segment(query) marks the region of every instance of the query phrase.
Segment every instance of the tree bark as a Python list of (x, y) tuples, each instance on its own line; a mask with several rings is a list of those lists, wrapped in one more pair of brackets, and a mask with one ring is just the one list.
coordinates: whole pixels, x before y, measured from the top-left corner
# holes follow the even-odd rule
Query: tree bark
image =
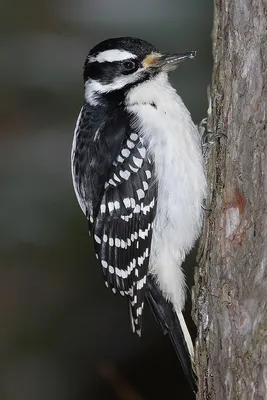
[(198, 399), (220, 400), (222, 399), (267, 400), (267, 187), (267, 140), (266, 117), (267, 82), (267, 0), (215, 0), (215, 9), (213, 35), (213, 48), (214, 64), (211, 89), (211, 114), (207, 122), (213, 133), (228, 135), (216, 140), (209, 153), (207, 163), (207, 175), (209, 187), (208, 207), (212, 210), (205, 220), (199, 251), (199, 265), (195, 273), (195, 286), (193, 292), (194, 316), (198, 331), (196, 347), (196, 365), (199, 378), (199, 390)]

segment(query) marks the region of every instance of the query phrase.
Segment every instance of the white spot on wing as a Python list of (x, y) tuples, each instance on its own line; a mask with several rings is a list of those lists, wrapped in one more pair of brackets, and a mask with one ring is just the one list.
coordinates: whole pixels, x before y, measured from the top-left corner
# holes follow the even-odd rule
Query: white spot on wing
[(137, 195), (139, 200), (145, 197), (145, 194), (143, 190), (142, 189), (138, 189), (137, 191)]
[(142, 266), (144, 261), (144, 257), (140, 256), (142, 257), (138, 257), (138, 265), (141, 266)]
[(148, 179), (152, 178), (151, 177), (151, 172), (148, 170), (145, 171), (145, 172)]
[(142, 158), (145, 158), (146, 153), (146, 149), (143, 147), (139, 148), (138, 149), (138, 150)]
[(121, 152), (122, 156), (126, 158), (129, 157), (130, 153), (131, 152), (127, 149), (123, 149)]
[(117, 201), (115, 201), (114, 204), (115, 209), (118, 210), (120, 207), (120, 203)]
[(120, 171), (120, 175), (123, 179), (128, 180), (130, 176), (130, 172), (126, 170), (124, 171)]
[(129, 168), (134, 172), (138, 172), (138, 168), (134, 168), (131, 164), (129, 164)]
[(121, 163), (124, 161), (124, 158), (123, 158), (119, 155), (118, 154), (117, 161)]
[(126, 270), (121, 270), (121, 276), (124, 280), (125, 279), (128, 277), (128, 274)]
[(95, 241), (99, 244), (101, 243), (101, 240), (95, 233), (94, 237)]
[(137, 204), (133, 212), (136, 213), (140, 213), (141, 208), (139, 204)]
[(136, 166), (140, 168), (142, 166), (143, 160), (138, 158), (134, 156), (133, 155), (133, 160)]
[(140, 307), (137, 308), (136, 313), (137, 317), (139, 314), (141, 316), (142, 315), (143, 307), (143, 302)]
[(137, 282), (137, 290), (141, 290), (145, 284), (146, 282), (146, 274), (142, 279)]
[(121, 182), (120, 178), (114, 173), (113, 176), (114, 180), (118, 181), (116, 182)]
[(138, 135), (134, 133), (133, 132), (130, 136), (130, 139), (134, 141), (136, 141), (138, 139)]
[(130, 201), (130, 199), (129, 198), (125, 198), (123, 201), (124, 204), (126, 208), (129, 208), (131, 204)]
[(144, 190), (148, 190), (148, 186), (147, 182), (143, 181), (143, 186)]
[(114, 209), (114, 203), (113, 202), (109, 202), (108, 205), (109, 210), (111, 213)]
[(130, 149), (134, 148), (135, 144), (130, 140), (127, 140), (126, 145), (127, 143), (128, 148)]
[(105, 233), (103, 236), (103, 242), (105, 242), (106, 243), (108, 239), (107, 235)]

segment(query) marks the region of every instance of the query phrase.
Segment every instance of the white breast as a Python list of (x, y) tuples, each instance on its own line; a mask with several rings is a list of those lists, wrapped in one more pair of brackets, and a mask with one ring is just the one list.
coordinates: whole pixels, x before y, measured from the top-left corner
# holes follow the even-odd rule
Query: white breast
[[(185, 299), (184, 290), (185, 285), (181, 265), (185, 256), (193, 246), (200, 233), (202, 221), (202, 210), (201, 206), (206, 192), (206, 183), (204, 171), (198, 130), (193, 123), (189, 112), (176, 92), (169, 83), (166, 74), (162, 73), (156, 77), (132, 89), (127, 96), (127, 109), (137, 116), (136, 123), (141, 134), (147, 142), (148, 148), (155, 161), (156, 171), (158, 182), (158, 201), (156, 217), (154, 223), (150, 263), (150, 272), (154, 274), (166, 298), (172, 301), (178, 313), (183, 307)], [(149, 104), (155, 103), (155, 107)]]

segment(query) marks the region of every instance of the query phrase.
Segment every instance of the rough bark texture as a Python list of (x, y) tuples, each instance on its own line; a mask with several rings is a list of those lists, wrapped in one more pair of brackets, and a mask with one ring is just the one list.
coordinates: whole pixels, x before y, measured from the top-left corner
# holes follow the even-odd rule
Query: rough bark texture
[(195, 276), (194, 301), (195, 306), (194, 315), (198, 330), (198, 336), (196, 348), (196, 361), (199, 378), (199, 390), (198, 399), (220, 400), (222, 399), (267, 400), (267, 130), (266, 126), (267, 68), (267, 4), (265, 0), (215, 0), (213, 39), (214, 66), (211, 89), (211, 114), (209, 118), (209, 126), (213, 132), (226, 134), (227, 138), (222, 138), (216, 141), (209, 154), (207, 162), (207, 172), (210, 191), (208, 205), (212, 210), (205, 222), (199, 253), (199, 264)]

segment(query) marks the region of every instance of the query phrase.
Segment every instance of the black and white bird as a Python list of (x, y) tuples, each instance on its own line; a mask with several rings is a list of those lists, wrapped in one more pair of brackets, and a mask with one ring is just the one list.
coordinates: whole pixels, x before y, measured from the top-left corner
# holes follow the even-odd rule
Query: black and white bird
[(206, 191), (206, 183), (199, 134), (184, 103), (169, 82), (167, 73), (176, 68), (181, 61), (194, 58), (195, 52), (168, 54), (162, 54), (152, 45), (142, 40), (129, 37), (107, 39), (92, 49), (86, 59), (83, 73), (85, 92), (84, 101), (75, 130), (71, 157), (73, 182), (78, 202), (89, 223), (89, 229), (94, 241), (96, 255), (102, 268), (106, 286), (128, 298), (132, 330), (141, 336), (141, 323), (145, 300), (147, 301), (164, 332), (169, 334), (191, 386), (195, 389), (195, 378), (193, 366), (193, 345), (182, 312), (185, 302), (185, 279), (181, 265), (200, 234), (202, 222), (202, 204)]

